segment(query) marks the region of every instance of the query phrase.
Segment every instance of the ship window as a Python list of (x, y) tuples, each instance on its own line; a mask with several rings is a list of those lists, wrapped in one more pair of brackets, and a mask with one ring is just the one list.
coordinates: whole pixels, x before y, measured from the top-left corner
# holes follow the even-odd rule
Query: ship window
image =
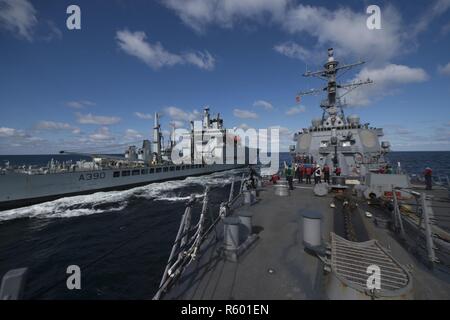
[(141, 172), (141, 174), (145, 175), (143, 174), (148, 174), (148, 169), (142, 169)]
[(163, 170), (163, 172), (168, 172), (168, 167), (164, 167)]
[(170, 167), (170, 171), (174, 171), (175, 169), (175, 167)]
[(176, 171), (179, 171), (181, 169), (180, 166), (176, 166)]
[(156, 171), (155, 170), (154, 168), (150, 168), (150, 169), (149, 173), (152, 174)]
[(185, 170), (186, 168), (187, 167), (183, 165), (181, 168), (181, 170)]
[(122, 171), (122, 177), (126, 176), (130, 176), (130, 171)]
[(156, 172), (158, 173), (162, 171), (162, 168), (156, 168)]
[(115, 178), (120, 177), (120, 171), (117, 171), (113, 172), (113, 177)]
[(139, 169), (137, 170), (133, 170), (132, 173), (133, 176), (138, 175), (140, 175), (140, 170)]

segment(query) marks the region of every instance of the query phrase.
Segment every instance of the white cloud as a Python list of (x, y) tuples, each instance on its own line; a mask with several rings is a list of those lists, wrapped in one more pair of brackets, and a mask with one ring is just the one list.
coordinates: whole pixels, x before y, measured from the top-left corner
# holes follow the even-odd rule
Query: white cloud
[(84, 124), (108, 125), (110, 125), (114, 124), (119, 123), (121, 119), (119, 117), (109, 116), (100, 116), (92, 115), (91, 113), (87, 114), (76, 113), (77, 119), (79, 123)]
[(30, 2), (26, 0), (0, 0), (0, 27), (17, 34), (21, 37), (31, 41), (33, 32), (36, 25), (38, 21), (36, 15), (36, 10)]
[(375, 82), (370, 85), (356, 89), (345, 96), (346, 101), (349, 106), (367, 106), (371, 101), (371, 97), (380, 97), (391, 94), (396, 91), (393, 88), (403, 84), (425, 82), (430, 78), (422, 68), (413, 68), (403, 65), (389, 64), (379, 68), (364, 68), (358, 73), (353, 81), (360, 79), (365, 81), (368, 77)]
[(311, 51), (303, 47), (296, 43), (289, 41), (276, 45), (274, 48), (275, 51), (288, 57), (291, 58), (299, 59), (305, 61), (309, 61), (312, 59), (312, 55)]
[(247, 110), (239, 109), (238, 110), (237, 108), (233, 110), (233, 115), (236, 117), (244, 119), (257, 119), (258, 117), (259, 116), (255, 113)]
[(271, 110), (273, 109), (273, 105), (269, 102), (264, 100), (257, 100), (259, 101), (255, 101), (253, 105), (255, 107), (260, 107), (265, 109), (266, 110)]
[(94, 141), (98, 141), (113, 140), (114, 138), (113, 136), (107, 127), (100, 127), (96, 132), (89, 135), (89, 138)]
[(334, 47), (339, 52), (341, 56), (349, 54), (354, 56), (367, 58), (372, 60), (385, 61), (390, 58), (399, 54), (403, 49), (404, 39), (405, 35), (401, 30), (401, 20), (400, 16), (392, 6), (387, 6), (383, 8), (382, 23), (382, 30), (369, 30), (366, 25), (367, 16), (363, 10), (355, 12), (348, 8), (339, 8), (335, 10), (331, 10), (321, 7), (315, 7), (307, 5), (298, 5), (296, 8), (289, 11), (286, 16), (283, 23), (283, 27), (290, 32), (294, 34), (298, 34), (305, 33), (317, 39), (317, 45), (324, 47)]
[(175, 126), (175, 128), (181, 128), (186, 124), (182, 121), (176, 120), (171, 120), (170, 123), (172, 126)]
[(438, 68), (438, 72), (443, 75), (450, 75), (450, 62), (448, 63), (444, 66), (439, 65)]
[(215, 69), (214, 68), (215, 64), (215, 60), (214, 58), (209, 52), (205, 51), (204, 53), (200, 52), (192, 52), (186, 53), (183, 57), (186, 62), (196, 66), (202, 69), (209, 70)]
[(165, 114), (169, 116), (170, 118), (174, 120), (185, 121), (190, 121), (197, 120), (201, 118), (201, 113), (196, 110), (194, 110), (191, 112), (187, 112), (179, 108), (172, 106), (171, 106), (164, 108), (164, 110)]
[(66, 123), (57, 122), (49, 121), (41, 121), (37, 124), (36, 128), (38, 129), (47, 130), (65, 130), (70, 129), (72, 128), (70, 124)]
[(163, 0), (164, 5), (175, 12), (185, 24), (189, 26), (197, 32), (203, 32), (206, 26), (214, 24), (224, 28), (231, 28), (235, 24), (245, 19), (260, 21), (266, 23), (270, 21), (281, 21), (284, 15), (287, 7), (291, 0)]
[(148, 42), (145, 32), (140, 31), (132, 32), (125, 30), (117, 31), (116, 36), (117, 43), (124, 52), (138, 58), (152, 68), (157, 69), (167, 66), (172, 66), (180, 64), (190, 64), (205, 70), (213, 70), (215, 63), (215, 59), (208, 51), (202, 52), (189, 52), (180, 55), (171, 53), (164, 48), (161, 43), (157, 42), (153, 44)]
[(437, 0), (431, 5), (427, 5), (427, 9), (424, 10), (424, 12), (419, 19), (415, 21), (414, 26), (415, 26), (413, 30), (412, 35), (416, 36), (418, 34), (424, 31), (428, 28), (429, 24), (431, 23), (440, 16), (447, 12), (450, 8), (450, 0)]
[(297, 107), (295, 106), (290, 108), (286, 111), (286, 115), (288, 115), (290, 116), (305, 112), (306, 110), (307, 109), (303, 106), (299, 106)]
[(94, 102), (86, 100), (81, 100), (79, 101), (70, 101), (66, 102), (66, 105), (69, 107), (76, 109), (82, 109), (86, 107), (93, 106), (97, 105)]
[(21, 131), (18, 130), (13, 128), (4, 127), (0, 127), (0, 137), (10, 137), (22, 135)]
[(152, 119), (153, 118), (151, 114), (149, 114), (138, 112), (134, 112), (134, 115), (139, 118), (141, 119), (148, 120)]
[(127, 129), (125, 132), (125, 139), (130, 140), (136, 140), (143, 139), (143, 135), (141, 134), (137, 131), (133, 129)]
[(245, 130), (249, 130), (247, 129), (252, 128), (250, 126), (245, 123), (240, 124), (238, 127), (238, 128)]
[(71, 133), (78, 134), (82, 131), (77, 127), (75, 127), (67, 123), (58, 122), (50, 121), (41, 121), (36, 125), (36, 129), (41, 130), (69, 130), (73, 132)]

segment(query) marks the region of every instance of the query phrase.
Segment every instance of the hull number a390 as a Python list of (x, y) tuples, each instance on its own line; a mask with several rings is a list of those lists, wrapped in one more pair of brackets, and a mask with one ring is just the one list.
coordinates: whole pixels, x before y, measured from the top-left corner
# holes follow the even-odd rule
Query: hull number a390
[(91, 173), (81, 174), (79, 178), (79, 181), (86, 181), (93, 180), (104, 179), (106, 176), (107, 175), (103, 172), (99, 172), (101, 173)]

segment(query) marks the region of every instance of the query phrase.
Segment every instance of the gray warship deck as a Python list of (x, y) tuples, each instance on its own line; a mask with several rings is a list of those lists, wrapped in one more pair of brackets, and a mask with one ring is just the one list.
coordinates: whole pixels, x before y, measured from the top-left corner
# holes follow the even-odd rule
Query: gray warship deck
[[(329, 206), (335, 200), (332, 193), (322, 197), (313, 196), (313, 185), (295, 184), (295, 188), (288, 197), (281, 197), (274, 194), (273, 186), (268, 185), (260, 192), (259, 201), (250, 206), (244, 205), (235, 210), (234, 216), (245, 210), (253, 214), (253, 232), (258, 234), (258, 239), (234, 262), (226, 259), (222, 253), (223, 224), (219, 224), (202, 246), (198, 259), (190, 264), (175, 284), (162, 298), (167, 299), (202, 300), (240, 300), (257, 300), (318, 299), (327, 299), (326, 290), (328, 280), (322, 261), (306, 252), (303, 242), (302, 210), (312, 210), (322, 212), (322, 238), (327, 244), (330, 240), (330, 232), (340, 233), (339, 228), (342, 219), (339, 205), (334, 209)], [(376, 227), (371, 219), (364, 215), (364, 210), (362, 206), (357, 210), (358, 222), (354, 226), (362, 237), (377, 240), (400, 264), (408, 269), (412, 275), (414, 289), (412, 299), (448, 299), (450, 295), (450, 282), (444, 281), (428, 269), (400, 244), (393, 234), (386, 229)]]
[[(236, 212), (247, 210), (253, 213), (254, 232), (258, 233), (259, 238), (235, 263), (222, 258), (220, 251), (222, 241), (215, 241), (214, 235), (205, 245), (201, 258), (187, 269), (178, 283), (164, 298), (168, 299), (300, 299), (324, 299), (324, 290), (322, 278), (323, 268), (319, 260), (313, 256), (305, 252), (302, 240), (301, 209), (313, 209), (324, 213), (323, 228), (323, 237), (327, 241), (333, 226), (333, 212), (329, 205), (333, 196), (328, 196), (324, 198), (312, 197), (312, 186), (300, 185), (287, 197), (279, 197), (274, 195), (272, 187), (267, 187), (261, 191), (260, 200), (252, 206), (242, 206)], [(219, 224), (217, 232), (222, 232), (223, 226)]]

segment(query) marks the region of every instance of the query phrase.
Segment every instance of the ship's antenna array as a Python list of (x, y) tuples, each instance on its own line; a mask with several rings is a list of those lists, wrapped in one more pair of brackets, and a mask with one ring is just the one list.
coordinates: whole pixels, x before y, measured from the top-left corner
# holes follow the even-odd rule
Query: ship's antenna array
[[(341, 98), (360, 86), (373, 83), (372, 79), (361, 80), (343, 84), (337, 83), (338, 73), (341, 72), (341, 75), (354, 67), (364, 64), (365, 62), (361, 60), (355, 63), (339, 66), (339, 62), (334, 59), (334, 53), (333, 48), (328, 48), (328, 60), (324, 65), (322, 70), (314, 71), (307, 71), (302, 75), (305, 77), (315, 77), (327, 81), (327, 86), (320, 88), (311, 89), (306, 91), (302, 91), (297, 94), (298, 100), (303, 96), (308, 95), (313, 95), (321, 93), (325, 91), (327, 92), (327, 98), (322, 101), (320, 105), (324, 112), (323, 119), (325, 119), (327, 114), (333, 121), (338, 115), (342, 124), (346, 122), (342, 108), (345, 104), (341, 102)], [(338, 89), (344, 92), (339, 95)]]

